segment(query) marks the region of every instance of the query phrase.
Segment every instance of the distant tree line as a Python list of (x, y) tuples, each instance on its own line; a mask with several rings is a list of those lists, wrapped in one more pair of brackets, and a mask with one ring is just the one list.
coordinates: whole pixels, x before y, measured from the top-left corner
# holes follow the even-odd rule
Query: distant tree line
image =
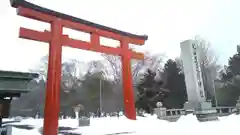
[(229, 58), (228, 63), (228, 65), (225, 65), (223, 70), (221, 70), (220, 75), (220, 80), (217, 81), (219, 82), (215, 82), (218, 84), (216, 89), (217, 93), (218, 104), (222, 106), (235, 106), (236, 104), (236, 100), (238, 100), (240, 95), (240, 47), (238, 44), (237, 49), (237, 50), (235, 54)]
[[(103, 54), (104, 60), (95, 61), (91, 61), (87, 63), (73, 59), (67, 60), (62, 64), (62, 79), (60, 92), (61, 108), (60, 115), (67, 116), (74, 116), (73, 107), (78, 104), (84, 105), (84, 111), (82, 115), (87, 115), (91, 112), (97, 114), (100, 109), (100, 92), (102, 99), (102, 110), (105, 112), (115, 112), (124, 110), (122, 91), (122, 78), (121, 57)], [(135, 96), (135, 103), (137, 110), (142, 110), (151, 114), (156, 106), (156, 103), (160, 101), (167, 108), (182, 108), (184, 104), (187, 100), (187, 96), (183, 68), (180, 58), (172, 59), (167, 59), (165, 55), (161, 54), (152, 55), (151, 53), (146, 52), (144, 60), (132, 60), (132, 67), (133, 85)], [(197, 36), (194, 40), (197, 42), (200, 48), (200, 62), (202, 70), (204, 86), (207, 99), (212, 101), (213, 105), (216, 105), (216, 98), (219, 106), (234, 106), (238, 97), (240, 94), (240, 46), (237, 47), (237, 53), (230, 57), (228, 65), (221, 70), (221, 66), (217, 64), (217, 58), (212, 49), (209, 42)], [(31, 71), (39, 73), (41, 77), (37, 80), (32, 81), (29, 85), (29, 87), (32, 91), (20, 97), (19, 99), (13, 100), (12, 105), (11, 114), (14, 116), (35, 116), (36, 114), (43, 116), (44, 112), (45, 96), (45, 91), (47, 76), (47, 72), (48, 56), (44, 56), (40, 61), (39, 67)]]

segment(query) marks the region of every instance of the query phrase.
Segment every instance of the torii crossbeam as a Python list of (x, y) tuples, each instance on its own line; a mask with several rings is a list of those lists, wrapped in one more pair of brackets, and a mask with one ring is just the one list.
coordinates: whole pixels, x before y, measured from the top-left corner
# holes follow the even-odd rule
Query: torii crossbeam
[[(42, 32), (21, 27), (19, 35), (20, 38), (28, 39), (42, 42), (49, 43), (49, 56), (46, 94), (46, 98), (44, 114), (44, 135), (57, 135), (58, 131), (58, 121), (60, 109), (60, 92), (61, 72), (61, 68), (62, 46), (67, 46), (80, 49), (87, 50), (109, 54), (121, 56), (122, 63), (123, 91), (125, 110), (125, 115), (130, 119), (136, 120), (136, 113), (134, 101), (134, 94), (132, 86), (131, 62), (131, 58), (138, 59), (144, 59), (144, 54), (135, 52), (129, 49), (129, 44), (143, 45), (148, 38), (146, 35), (140, 36), (114, 29), (81, 19), (41, 7), (23, 0), (10, 0), (12, 7), (17, 8), (18, 15), (28, 18), (48, 23), (51, 25), (51, 30)], [(79, 40), (69, 38), (69, 35), (63, 35), (63, 27), (70, 28), (76, 30), (85, 32), (91, 34), (91, 41), (87, 42)], [(100, 44), (100, 36), (113, 39), (120, 41), (120, 47), (115, 48), (111, 47), (107, 47)]]

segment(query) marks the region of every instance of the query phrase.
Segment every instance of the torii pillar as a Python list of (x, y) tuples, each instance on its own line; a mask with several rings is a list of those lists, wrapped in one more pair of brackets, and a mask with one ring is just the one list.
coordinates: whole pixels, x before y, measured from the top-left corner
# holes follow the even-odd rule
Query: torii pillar
[[(134, 94), (132, 85), (131, 62), (131, 58), (140, 59), (144, 59), (144, 54), (135, 52), (129, 49), (129, 44), (143, 45), (147, 39), (147, 36), (136, 35), (118, 30), (104, 26), (91, 22), (71, 16), (38, 6), (23, 0), (10, 0), (12, 7), (17, 8), (18, 15), (28, 18), (48, 23), (50, 23), (51, 27), (51, 31), (46, 31), (42, 32), (21, 27), (19, 37), (42, 42), (49, 43), (49, 58), (46, 95), (45, 103), (44, 122), (44, 135), (57, 135), (58, 131), (58, 120), (60, 109), (60, 94), (61, 72), (61, 68), (62, 46), (67, 46), (80, 49), (121, 56), (122, 60), (123, 91), (125, 110), (125, 114), (127, 118), (135, 120), (136, 118), (136, 113), (134, 99)], [(91, 41), (87, 42), (75, 39), (71, 39), (68, 35), (62, 35), (63, 27), (85, 32), (91, 34)], [(100, 36), (113, 39), (120, 41), (120, 47), (115, 48), (113, 47), (107, 47), (100, 44)]]

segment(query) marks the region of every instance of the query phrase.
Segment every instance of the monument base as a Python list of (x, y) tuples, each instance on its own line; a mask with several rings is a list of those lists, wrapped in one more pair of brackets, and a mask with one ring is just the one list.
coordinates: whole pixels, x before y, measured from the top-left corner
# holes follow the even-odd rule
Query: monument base
[(197, 118), (200, 122), (208, 121), (211, 121), (218, 120), (217, 110), (213, 108), (212, 109), (212, 105), (211, 102), (186, 102), (184, 105), (184, 109), (185, 109), (187, 113), (193, 112), (194, 116), (195, 114)]
[(194, 112), (194, 111), (197, 106), (198, 102), (192, 102), (194, 101), (188, 102), (190, 101), (186, 102), (185, 102), (184, 106), (184, 110), (190, 112)]

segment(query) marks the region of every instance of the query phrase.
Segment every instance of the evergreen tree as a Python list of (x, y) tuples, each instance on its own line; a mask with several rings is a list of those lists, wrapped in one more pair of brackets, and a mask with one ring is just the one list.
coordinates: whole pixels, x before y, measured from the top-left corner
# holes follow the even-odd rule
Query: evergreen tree
[(167, 98), (165, 100), (164, 98), (164, 103), (167, 107), (172, 108), (182, 108), (187, 99), (186, 87), (185, 84), (184, 75), (181, 71), (177, 64), (174, 60), (169, 59), (166, 63), (164, 67), (164, 74), (166, 77), (166, 84), (165, 88), (169, 89), (170, 92)]
[(240, 47), (238, 44), (237, 49), (237, 53), (231, 57), (229, 58), (228, 67), (228, 68), (233, 75), (233, 76), (240, 75)]
[(229, 69), (228, 66), (224, 66), (224, 69), (220, 71), (220, 77), (222, 82), (226, 83), (230, 81), (231, 81), (232, 77), (233, 79), (233, 74), (232, 73)]
[(221, 74), (220, 77), (221, 75), (221, 80), (224, 81), (224, 82), (230, 84), (228, 83), (232, 84), (234, 80), (235, 77), (239, 75), (240, 75), (240, 45), (238, 45), (237, 48), (237, 53), (233, 55), (233, 56), (229, 58), (228, 62), (228, 66), (225, 66), (223, 70), (222, 70), (220, 74)]
[(137, 91), (138, 89), (137, 95), (136, 108), (140, 110), (143, 110), (148, 113), (152, 113), (154, 108), (156, 107), (156, 103), (163, 100), (166, 95), (167, 92), (168, 94), (168, 90), (162, 88), (163, 84), (163, 81), (159, 80), (159, 81), (155, 79), (156, 73), (149, 69), (147, 69), (146, 74), (145, 72), (144, 77), (137, 86)]
[(223, 87), (217, 90), (217, 93), (220, 106), (221, 105), (228, 106), (232, 106), (236, 104), (236, 101), (240, 95), (240, 45), (238, 45), (236, 54), (229, 58), (228, 65), (229, 66), (225, 66), (224, 70), (221, 73), (221, 79), (224, 83)]

